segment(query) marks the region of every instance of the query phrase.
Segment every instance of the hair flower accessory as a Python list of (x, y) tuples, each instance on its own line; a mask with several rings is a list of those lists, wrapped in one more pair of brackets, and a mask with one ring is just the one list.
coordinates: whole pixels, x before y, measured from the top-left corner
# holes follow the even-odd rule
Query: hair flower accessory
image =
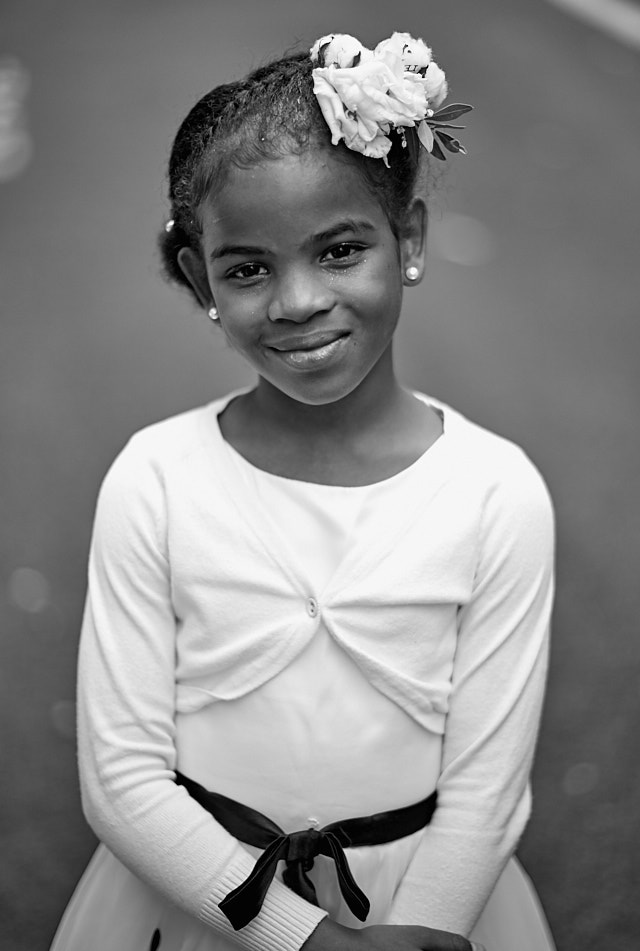
[(447, 131), (464, 128), (451, 123), (471, 110), (473, 106), (457, 103), (439, 109), (447, 94), (447, 81), (443, 71), (432, 58), (432, 50), (420, 39), (415, 39), (408, 34), (397, 32), (371, 50), (365, 47), (354, 37), (344, 34), (330, 34), (317, 40), (310, 51), (313, 68), (314, 91), (334, 145), (344, 140), (346, 146), (366, 156), (380, 158), (388, 165), (387, 155), (393, 144), (389, 134), (395, 130), (402, 138), (403, 146), (407, 144), (405, 129), (415, 128), (418, 139), (427, 151), (443, 161), (446, 152), (467, 154), (460, 142)]

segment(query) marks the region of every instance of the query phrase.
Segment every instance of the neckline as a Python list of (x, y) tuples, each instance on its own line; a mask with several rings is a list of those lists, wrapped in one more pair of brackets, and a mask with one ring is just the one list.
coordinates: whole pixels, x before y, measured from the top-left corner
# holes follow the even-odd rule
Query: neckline
[(440, 454), (447, 443), (450, 432), (451, 413), (449, 407), (415, 390), (411, 390), (412, 395), (435, 411), (442, 420), (442, 432), (428, 448), (412, 463), (387, 478), (361, 485), (338, 485), (295, 479), (279, 475), (260, 468), (247, 459), (226, 440), (221, 430), (219, 417), (233, 399), (250, 391), (251, 386), (231, 392), (214, 403), (214, 427), (217, 440), (239, 466), (243, 466), (257, 476), (273, 480), (281, 484), (331, 494), (351, 492), (356, 493), (392, 486), (413, 474)]

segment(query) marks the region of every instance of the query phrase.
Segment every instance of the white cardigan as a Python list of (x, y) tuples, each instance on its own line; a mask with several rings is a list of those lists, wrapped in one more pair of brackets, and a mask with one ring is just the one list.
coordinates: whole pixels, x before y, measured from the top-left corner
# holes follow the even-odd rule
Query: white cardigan
[[(389, 504), (371, 513), (336, 575), (318, 592), (270, 541), (265, 516), (234, 472), (216, 419), (229, 397), (142, 430), (133, 438), (111, 467), (100, 492), (91, 553), (89, 587), (81, 644), (79, 674), (79, 756), (84, 808), (94, 831), (127, 866), (177, 904), (215, 929), (232, 932), (217, 903), (249, 874), (255, 859), (175, 783), (174, 713), (194, 711), (209, 703), (244, 696), (286, 667), (311, 641), (321, 621), (374, 686), (428, 730), (445, 736), (438, 809), (396, 894), (391, 921), (469, 933), (523, 829), (531, 807), (528, 785), (544, 687), (553, 581), (553, 518), (549, 498), (539, 474), (519, 448), (430, 399), (444, 414), (444, 435), (402, 476), (402, 493), (389, 493)], [(298, 950), (325, 914), (275, 880), (258, 917), (234, 937), (243, 948), (279, 951)]]

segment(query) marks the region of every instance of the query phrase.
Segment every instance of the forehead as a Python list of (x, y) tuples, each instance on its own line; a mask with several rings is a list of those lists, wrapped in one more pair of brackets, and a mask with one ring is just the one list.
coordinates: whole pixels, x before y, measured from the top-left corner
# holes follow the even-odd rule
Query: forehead
[(359, 172), (352, 164), (334, 156), (325, 148), (314, 154), (288, 155), (247, 168), (230, 167), (224, 185), (202, 206), (201, 215), (205, 241), (208, 233), (248, 233), (285, 227), (297, 231), (321, 231), (337, 217), (367, 219), (376, 227), (384, 227), (388, 221), (380, 204), (365, 183)]

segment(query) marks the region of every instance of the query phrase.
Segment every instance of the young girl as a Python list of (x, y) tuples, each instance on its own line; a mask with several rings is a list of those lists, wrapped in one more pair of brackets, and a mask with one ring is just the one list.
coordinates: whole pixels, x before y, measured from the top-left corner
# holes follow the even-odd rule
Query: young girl
[(202, 97), (184, 121), (174, 143), (169, 167), (171, 215), (161, 242), (167, 272), (192, 293), (232, 347), (257, 371), (257, 385), (141, 431), (125, 447), (105, 479), (98, 503), (79, 665), (79, 756), (85, 812), (102, 843), (76, 891), (53, 944), (54, 951), (418, 951), (466, 950), (484, 943), (489, 951), (546, 951), (553, 947), (529, 882), (511, 857), (531, 809), (528, 783), (544, 685), (552, 588), (552, 512), (543, 481), (521, 450), (432, 398), (406, 390), (396, 379), (391, 349), (405, 287), (419, 284), (425, 269), (425, 166), (463, 148), (449, 132), (467, 106), (440, 107), (446, 93), (445, 77), (424, 42), (396, 33), (371, 52), (347, 35), (323, 37), (308, 54), (289, 56)]

